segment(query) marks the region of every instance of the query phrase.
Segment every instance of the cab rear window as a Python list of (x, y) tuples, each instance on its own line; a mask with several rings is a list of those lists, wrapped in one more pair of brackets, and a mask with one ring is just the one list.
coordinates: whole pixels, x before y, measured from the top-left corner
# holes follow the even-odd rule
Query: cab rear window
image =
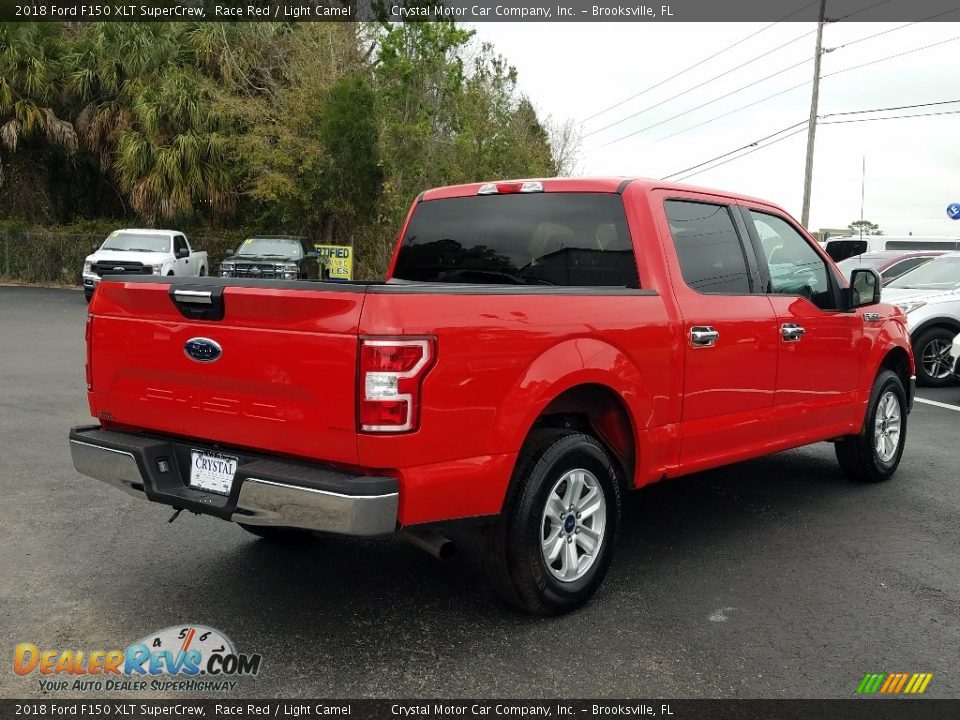
[(637, 269), (621, 197), (607, 193), (537, 193), (476, 196), (425, 201), (416, 207), (402, 242), (393, 275), (397, 279), (420, 282), (478, 283), (533, 285), (639, 287)]

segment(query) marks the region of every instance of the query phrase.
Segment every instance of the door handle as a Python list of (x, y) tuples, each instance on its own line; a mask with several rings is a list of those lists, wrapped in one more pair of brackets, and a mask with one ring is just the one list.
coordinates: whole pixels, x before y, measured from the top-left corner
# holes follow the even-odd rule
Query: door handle
[(794, 323), (785, 323), (781, 325), (781, 333), (783, 341), (792, 342), (799, 341), (805, 332), (804, 328), (798, 324)]
[(690, 329), (690, 345), (695, 348), (710, 347), (715, 346), (719, 336), (719, 332), (711, 326), (695, 326)]

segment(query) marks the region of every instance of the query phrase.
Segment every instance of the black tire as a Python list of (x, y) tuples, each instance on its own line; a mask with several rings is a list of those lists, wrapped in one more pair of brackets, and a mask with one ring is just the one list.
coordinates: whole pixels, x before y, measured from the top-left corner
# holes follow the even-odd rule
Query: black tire
[[(913, 344), (916, 367), (917, 384), (927, 387), (944, 387), (956, 382), (951, 374), (949, 365), (945, 359), (953, 339), (957, 333), (945, 327), (935, 327), (924, 331), (917, 337)], [(944, 357), (944, 362), (937, 361), (933, 356)]]
[(94, 291), (93, 289), (84, 288), (84, 295), (86, 303), (90, 304), (88, 303), (91, 301)]
[[(885, 481), (894, 474), (900, 462), (905, 444), (907, 433), (907, 407), (906, 394), (899, 376), (890, 370), (882, 370), (875, 379), (862, 429), (858, 435), (848, 437), (835, 443), (836, 457), (844, 474), (854, 481), (871, 483)], [(896, 400), (900, 419), (898, 436), (895, 443), (895, 450), (891, 456), (885, 458), (878, 448), (876, 426), (878, 413), (882, 412), (881, 401), (887, 402), (890, 395)]]
[(244, 530), (263, 539), (281, 543), (302, 541), (313, 536), (311, 531), (305, 529), (273, 526), (262, 526), (237, 523)]
[[(569, 612), (585, 604), (599, 587), (611, 562), (621, 511), (620, 483), (615, 463), (596, 439), (583, 433), (566, 430), (549, 429), (533, 431), (521, 451), (501, 514), (487, 530), (485, 556), (487, 573), (496, 590), (505, 601), (533, 614), (547, 616)], [(585, 520), (562, 518), (552, 527), (552, 516), (544, 517), (549, 497), (562, 500), (554, 491), (570, 487), (562, 483), (555, 487), (566, 473), (575, 470), (586, 470), (583, 499), (590, 497), (586, 492), (591, 484), (602, 493), (605, 518), (597, 551), (589, 554), (581, 545), (599, 521), (600, 510)], [(573, 552), (573, 566), (578, 569), (581, 561), (588, 557), (582, 574), (568, 581), (559, 579), (554, 573), (562, 570), (549, 567), (542, 548), (546, 535), (556, 532), (560, 550), (554, 561), (567, 568), (565, 553)]]
[(176, 276), (173, 270), (170, 270), (167, 274), (168, 277)]
[(201, 266), (199, 273), (200, 278), (201, 277), (205, 277), (206, 275), (206, 268), (203, 266)]

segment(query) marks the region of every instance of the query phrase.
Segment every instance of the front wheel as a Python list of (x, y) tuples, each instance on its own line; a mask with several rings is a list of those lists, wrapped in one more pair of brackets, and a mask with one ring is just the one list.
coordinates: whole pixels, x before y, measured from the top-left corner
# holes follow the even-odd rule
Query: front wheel
[(893, 371), (883, 370), (876, 376), (862, 429), (858, 435), (848, 437), (835, 443), (836, 456), (844, 474), (857, 482), (880, 482), (892, 476), (899, 465), (905, 444), (907, 427), (906, 394), (900, 379)]
[(914, 344), (914, 355), (916, 360), (917, 380), (918, 384), (929, 387), (944, 387), (952, 382), (951, 370), (949, 356), (952, 341), (956, 333), (946, 328), (936, 327), (925, 331), (919, 335)]
[(490, 531), (486, 556), (488, 573), (499, 594), (508, 602), (536, 615), (556, 615), (576, 609), (587, 602), (602, 582), (612, 558), (621, 506), (618, 472), (606, 450), (591, 436), (573, 431), (548, 429), (533, 432), (520, 453), (510, 490), (502, 511)]

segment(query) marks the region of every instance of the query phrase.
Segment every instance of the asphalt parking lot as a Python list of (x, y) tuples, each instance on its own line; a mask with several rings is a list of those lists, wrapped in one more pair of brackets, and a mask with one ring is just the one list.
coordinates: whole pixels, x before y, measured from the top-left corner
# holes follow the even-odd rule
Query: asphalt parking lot
[(66, 437), (69, 426), (89, 421), (84, 391), (84, 301), (80, 291), (0, 287), (0, 654), (0, 697), (40, 697), (37, 675), (22, 679), (10, 670), (14, 645), (23, 641), (58, 650), (121, 648), (159, 628), (192, 622), (221, 629), (245, 652), (262, 653), (264, 665), (258, 678), (242, 680), (230, 697), (851, 697), (866, 672), (933, 672), (926, 696), (960, 698), (960, 385), (919, 396), (951, 407), (918, 403), (911, 417), (906, 454), (896, 478), (879, 486), (857, 486), (844, 480), (826, 443), (650, 487), (629, 497), (617, 557), (597, 598), (579, 613), (549, 621), (522, 616), (499, 604), (466, 555), (445, 564), (398, 540), (311, 539), (301, 546), (275, 546), (217, 519), (184, 514), (172, 525), (167, 507), (143, 503), (73, 471)]

